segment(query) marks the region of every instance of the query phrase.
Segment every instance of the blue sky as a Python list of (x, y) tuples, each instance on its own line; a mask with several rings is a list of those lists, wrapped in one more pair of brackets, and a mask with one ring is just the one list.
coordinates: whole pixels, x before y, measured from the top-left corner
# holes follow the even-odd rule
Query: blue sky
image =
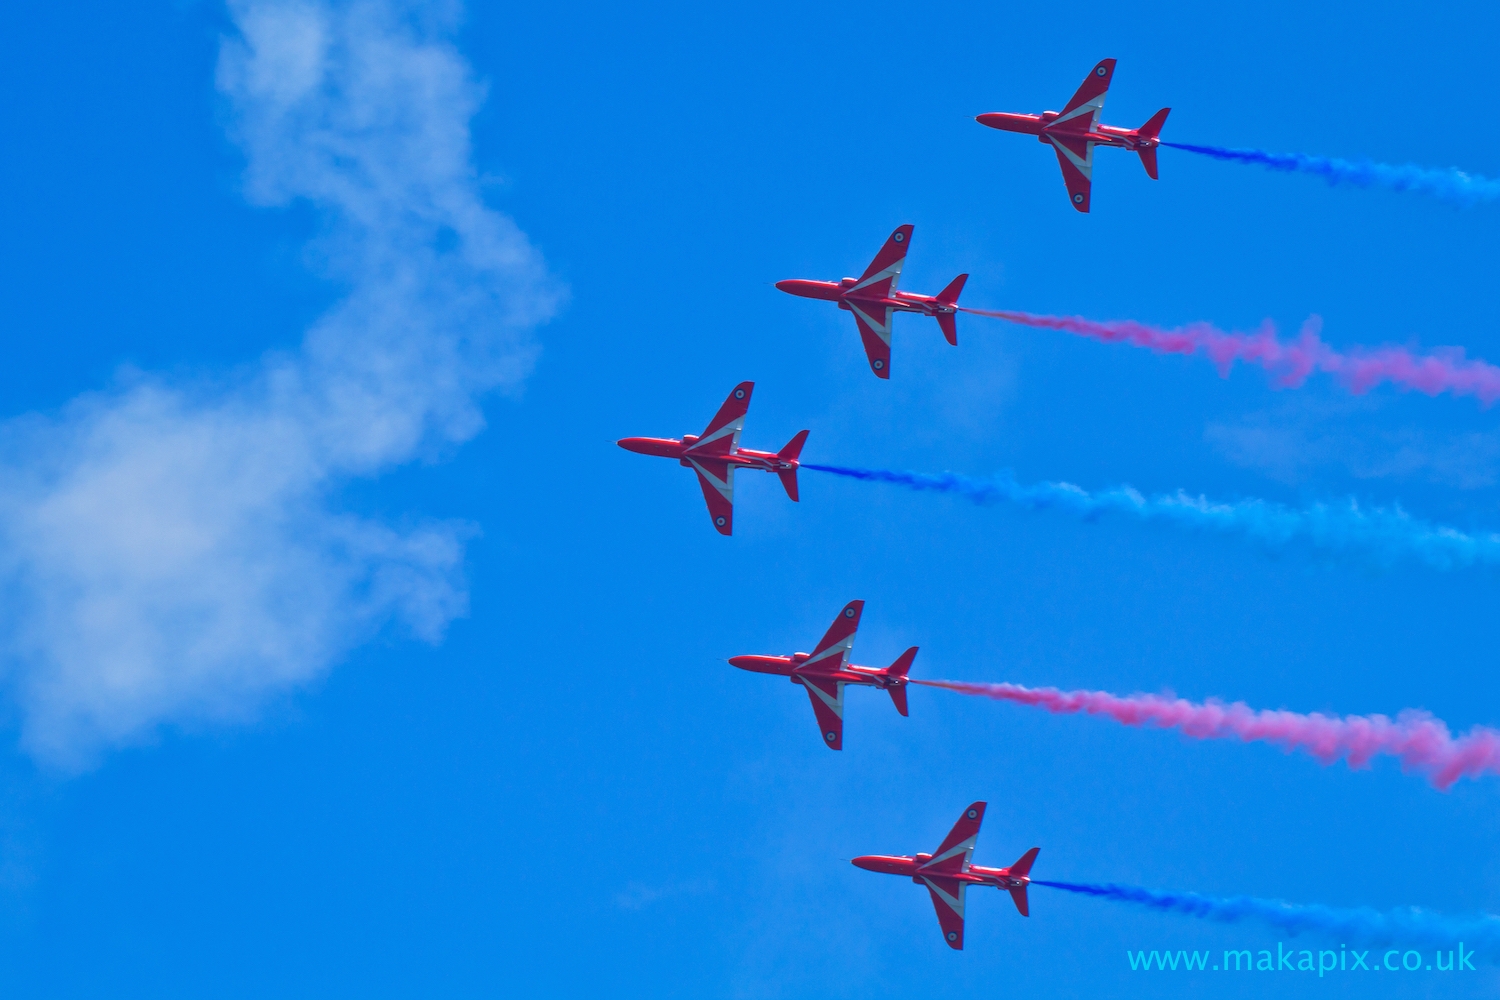
[[(685, 470), (618, 450), (616, 437), (697, 433), (735, 382), (758, 383), (743, 443), (772, 449), (806, 426), (808, 461), (1051, 480), (1297, 502), (1354, 497), (1474, 530), (1500, 524), (1500, 442), (1490, 410), (1388, 390), (1353, 399), (1326, 378), (1284, 392), (1263, 376), (962, 316), (955, 350), (926, 318), (897, 318), (893, 380), (871, 378), (846, 314), (774, 291), (776, 279), (857, 274), (897, 223), (916, 225), (902, 287), (930, 292), (968, 270), (967, 305), (1230, 327), (1322, 317), (1329, 343), (1454, 345), (1498, 359), (1492, 213), (1163, 152), (1156, 183), (1129, 153), (1100, 151), (1091, 215), (1072, 212), (1048, 149), (974, 124), (975, 113), (1059, 108), (1098, 58), (1119, 58), (1104, 121), (1130, 127), (1170, 104), (1169, 139), (1436, 165), (1500, 177), (1500, 146), (1475, 120), (1489, 85), (1494, 12), (1458, 5), (1202, 7), (1012, 6), (411, 6), (240, 1), (8, 8), (0, 22), (8, 126), (0, 136), (6, 348), (0, 530), (6, 746), (0, 767), (0, 983), (23, 996), (916, 996), (940, 989), (1056, 995), (1264, 995), (1263, 980), (1131, 974), (1126, 949), (1275, 948), (1274, 931), (1199, 923), (1036, 889), (1028, 921), (999, 893), (972, 894), (965, 952), (948, 951), (920, 888), (848, 866), (855, 854), (931, 850), (968, 801), (990, 802), (975, 861), (1003, 865), (1038, 844), (1036, 875), (1355, 906), (1500, 913), (1495, 782), (1439, 793), (1385, 761), (1355, 774), (1262, 746), (1199, 742), (919, 688), (904, 720), (874, 691), (850, 691), (844, 752), (821, 748), (802, 692), (726, 666), (727, 655), (808, 649), (848, 599), (867, 601), (855, 659), (879, 666), (919, 644), (914, 676), (1243, 699), (1252, 705), (1346, 714), (1426, 708), (1457, 728), (1498, 723), (1492, 574), (1401, 568), (1379, 573), (1113, 519), (1091, 524), (806, 474), (795, 506), (771, 477), (742, 476), (733, 539), (716, 536)], [(1493, 994), (1498, 955), (1474, 974), (1337, 980), (1280, 974), (1270, 986), (1290, 996)]]

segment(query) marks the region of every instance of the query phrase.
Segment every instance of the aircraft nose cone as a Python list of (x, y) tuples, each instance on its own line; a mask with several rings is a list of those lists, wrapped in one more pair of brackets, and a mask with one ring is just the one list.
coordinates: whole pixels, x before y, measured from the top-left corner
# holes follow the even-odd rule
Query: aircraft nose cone
[(643, 454), (652, 454), (651, 444), (649, 439), (634, 437), (629, 437), (617, 440), (617, 445), (623, 449), (634, 453)]
[(751, 657), (745, 656), (737, 656), (727, 659), (729, 664), (741, 669), (749, 669)]
[(775, 283), (775, 287), (779, 290), (790, 293), (794, 292), (795, 283), (795, 279), (786, 279)]

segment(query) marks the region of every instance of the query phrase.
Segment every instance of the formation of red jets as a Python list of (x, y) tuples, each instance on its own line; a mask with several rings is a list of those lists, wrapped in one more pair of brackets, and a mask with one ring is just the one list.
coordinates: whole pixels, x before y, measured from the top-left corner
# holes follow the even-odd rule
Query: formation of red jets
[[(948, 343), (957, 346), (957, 302), (969, 275), (960, 274), (935, 296), (899, 291), (897, 286), (913, 233), (912, 225), (901, 225), (889, 237), (860, 277), (831, 281), (792, 279), (777, 282), (776, 288), (793, 295), (833, 302), (853, 316), (872, 372), (880, 379), (890, 378), (893, 316), (899, 311), (933, 316)], [(755, 384), (746, 380), (735, 387), (701, 434), (672, 438), (630, 437), (617, 443), (631, 452), (673, 459), (696, 473), (713, 525), (721, 535), (732, 535), (734, 473), (742, 468), (777, 474), (790, 500), (799, 500), (797, 473), (808, 430), (801, 430), (777, 453), (740, 448), (739, 440)], [(1094, 147), (1104, 145), (1137, 152), (1150, 178), (1158, 177), (1156, 153), (1160, 132), (1170, 110), (1163, 108), (1138, 129), (1123, 129), (1098, 123), (1116, 61), (1107, 58), (1096, 65), (1061, 112), (1035, 114), (987, 113), (975, 120), (992, 128), (1032, 135), (1054, 147), (1073, 208), (1086, 214), (1090, 207)], [(786, 677), (807, 691), (823, 744), (836, 751), (843, 747), (844, 691), (848, 685), (882, 688), (902, 716), (908, 715), (907, 678), (918, 649), (910, 647), (887, 668), (859, 666), (848, 661), (865, 602), (856, 600), (844, 606), (812, 653), (734, 655), (727, 662), (741, 670)], [(933, 853), (906, 856), (870, 855), (852, 859), (862, 869), (907, 877), (928, 888), (946, 944), (957, 951), (963, 949), (965, 896), (968, 886), (992, 886), (1009, 893), (1022, 916), (1028, 916), (1027, 884), (1039, 848), (1033, 847), (1008, 868), (989, 868), (970, 863), (986, 806), (983, 801), (972, 803)]]

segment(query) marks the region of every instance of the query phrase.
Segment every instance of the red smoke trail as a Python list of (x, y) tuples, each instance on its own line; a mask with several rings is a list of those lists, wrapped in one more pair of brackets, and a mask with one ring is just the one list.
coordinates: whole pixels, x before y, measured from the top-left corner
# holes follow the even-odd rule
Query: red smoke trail
[(1352, 770), (1367, 767), (1375, 755), (1398, 757), (1404, 770), (1421, 774), (1436, 788), (1446, 791), (1460, 778), (1500, 774), (1500, 731), (1477, 726), (1455, 740), (1444, 723), (1421, 711), (1405, 710), (1394, 720), (1381, 715), (1337, 717), (1284, 711), (1254, 710), (1243, 703), (1196, 703), (1167, 696), (1138, 694), (1122, 697), (1100, 691), (1064, 691), (1053, 688), (1029, 688), (1012, 684), (989, 684), (911, 679), (913, 683), (1042, 708), (1056, 714), (1082, 713), (1106, 716), (1125, 725), (1174, 729), (1196, 739), (1238, 739), (1245, 742), (1267, 742), (1290, 751), (1303, 750), (1326, 766), (1342, 758)]
[(1466, 359), (1462, 348), (1445, 348), (1429, 354), (1415, 354), (1401, 347), (1358, 348), (1346, 353), (1327, 345), (1319, 336), (1321, 321), (1315, 316), (1306, 321), (1296, 341), (1281, 341), (1269, 320), (1254, 334), (1223, 332), (1206, 323), (1196, 323), (1174, 330), (1166, 330), (1131, 321), (1098, 322), (1082, 318), (1031, 314), (1024, 312), (960, 308), (965, 312), (992, 317), (1031, 327), (1063, 331), (1112, 343), (1121, 342), (1163, 353), (1207, 355), (1225, 378), (1236, 361), (1256, 364), (1267, 370), (1281, 387), (1300, 387), (1314, 370), (1335, 376), (1357, 395), (1385, 382), (1431, 395), (1446, 393), (1474, 396), (1487, 405), (1500, 398), (1500, 367), (1481, 360)]

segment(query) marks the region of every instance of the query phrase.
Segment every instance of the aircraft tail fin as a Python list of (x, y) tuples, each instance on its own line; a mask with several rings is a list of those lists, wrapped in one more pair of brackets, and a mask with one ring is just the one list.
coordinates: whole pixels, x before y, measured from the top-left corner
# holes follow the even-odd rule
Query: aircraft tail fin
[[(1157, 139), (1171, 108), (1164, 108), (1159, 111), (1136, 131), (1141, 139)], [(1136, 150), (1148, 175), (1153, 179), (1158, 179), (1157, 146), (1142, 146)]]
[[(968, 275), (962, 274), (957, 277), (935, 297), (938, 302), (947, 306), (955, 306), (966, 282)], [(953, 312), (935, 314), (936, 318), (946, 340), (952, 345), (957, 346), (956, 316)]]
[[(796, 462), (809, 434), (809, 430), (803, 430), (793, 437), (778, 453), (777, 457), (790, 462)], [(799, 500), (799, 494), (796, 465), (789, 469), (779, 470), (777, 474), (789, 498), (794, 502)]]
[[(911, 647), (902, 654), (887, 670), (888, 675), (905, 679), (919, 647)], [(904, 717), (908, 715), (907, 689), (904, 683), (886, 688), (898, 713)]]
[[(1019, 859), (1010, 866), (1009, 873), (1014, 876), (1027, 877), (1039, 853), (1039, 848), (1034, 847), (1029, 850)], [(1029, 916), (1029, 907), (1027, 893), (1027, 885), (1022, 885), (1008, 890), (1021, 916)]]

